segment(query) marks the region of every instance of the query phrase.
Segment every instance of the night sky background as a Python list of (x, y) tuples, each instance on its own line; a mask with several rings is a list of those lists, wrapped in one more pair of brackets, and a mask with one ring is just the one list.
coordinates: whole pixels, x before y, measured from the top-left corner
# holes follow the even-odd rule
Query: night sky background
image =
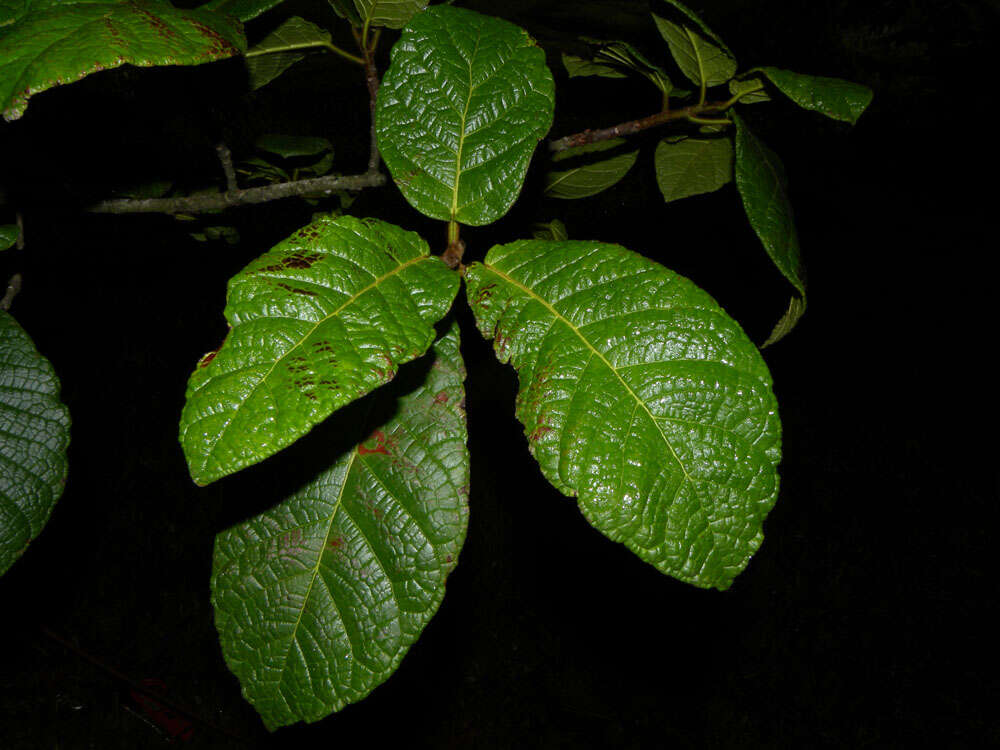
[[(249, 96), (240, 60), (194, 69), (120, 69), (36, 96), (21, 121), (0, 125), (0, 164), (8, 198), (24, 211), (27, 249), (0, 254), (0, 281), (21, 271), (25, 284), (11, 311), (56, 367), (73, 420), (69, 483), (44, 532), (0, 582), (0, 748), (160, 747), (166, 740), (134, 715), (127, 685), (46, 635), (45, 628), (133, 680), (157, 679), (172, 698), (243, 741), (198, 725), (187, 747), (268, 748), (310, 742), (322, 747), (511, 748), (983, 747), (998, 744), (994, 573), (987, 551), (997, 493), (994, 372), (979, 362), (997, 342), (983, 261), (996, 253), (994, 187), (975, 178), (995, 173), (996, 126), (985, 113), (999, 10), (993, 2), (897, 0), (695, 0), (690, 3), (734, 50), (744, 69), (759, 63), (858, 81), (875, 89), (874, 103), (853, 129), (781, 101), (744, 109), (749, 125), (785, 160), (810, 287), (810, 308), (795, 333), (766, 352), (785, 425), (780, 497), (766, 523), (764, 545), (728, 592), (702, 591), (667, 578), (588, 526), (575, 505), (543, 480), (513, 413), (516, 373), (498, 364), (461, 303), (472, 470), (471, 519), (467, 542), (441, 608), (394, 676), (364, 700), (319, 723), (268, 734), (221, 657), (208, 590), (214, 534), (273, 505), (302, 479), (295, 450), (202, 490), (190, 481), (176, 435), (186, 380), (198, 358), (222, 341), (225, 282), (248, 262), (308, 221), (314, 209), (298, 199), (233, 210), (206, 223), (236, 225), (243, 240), (236, 246), (191, 240), (192, 225), (159, 215), (97, 216), (81, 209), (123, 185), (164, 178), (194, 189), (220, 180), (213, 144), (223, 137), (240, 160), (261, 133), (321, 135), (334, 141), (338, 172), (362, 172), (367, 158), (367, 96), (358, 68), (319, 55)], [(687, 276), (708, 291), (760, 343), (785, 308), (791, 292), (744, 219), (735, 186), (666, 206), (656, 186), (651, 156), (662, 130), (639, 135), (640, 161), (617, 187), (581, 202), (543, 199), (541, 154), (513, 211), (495, 225), (463, 231), (473, 260), (497, 243), (529, 236), (531, 222), (563, 219), (572, 238), (619, 242)], [(656, 112), (660, 94), (642, 80), (567, 79), (557, 55), (579, 35), (626, 39), (665, 65), (670, 58), (641, 2), (460, 1), (523, 25), (546, 47), (558, 90), (554, 137)], [(422, 218), (392, 186), (362, 193), (349, 212), (394, 221), (444, 247), (444, 225)], [(252, 44), (289, 14), (335, 23), (326, 3), (291, 1), (247, 25)], [(352, 44), (341, 22), (334, 41)]]

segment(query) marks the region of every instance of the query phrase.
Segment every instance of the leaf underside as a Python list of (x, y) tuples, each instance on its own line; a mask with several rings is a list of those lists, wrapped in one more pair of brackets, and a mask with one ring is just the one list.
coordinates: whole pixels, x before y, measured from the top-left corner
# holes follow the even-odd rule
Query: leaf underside
[[(576, 199), (593, 196), (618, 183), (632, 168), (638, 157), (638, 149), (607, 158), (578, 164), (567, 169), (549, 172), (546, 178), (544, 193), (547, 197), (566, 199)], [(617, 148), (625, 143), (625, 139), (613, 139), (559, 152), (552, 160), (557, 163), (567, 160), (575, 161), (578, 155), (588, 156), (593, 153)]]
[(676, 23), (654, 14), (654, 21), (661, 35), (667, 43), (675, 62), (687, 78), (697, 85), (709, 87), (724, 84), (735, 75), (738, 63), (725, 46), (712, 39), (700, 28), (696, 28), (694, 24), (683, 22)]
[(715, 138), (700, 138), (690, 137), (674, 142), (664, 140), (658, 144), (654, 158), (657, 181), (664, 198), (668, 202), (695, 195), (713, 192), (731, 181), (733, 172), (733, 146), (729, 137)]
[(354, 0), (354, 4), (362, 22), (366, 20), (373, 26), (385, 26), (390, 28), (399, 29), (407, 25), (415, 14), (423, 10), (428, 4), (428, 0)]
[(241, 23), (226, 15), (202, 10), (178, 10), (163, 0), (132, 0), (128, 2), (109, 2), (105, 0), (35, 0), (12, 22), (0, 28), (0, 110), (7, 121), (18, 119), (24, 112), (31, 96), (57, 85), (74, 82), (92, 73), (126, 64), (141, 66), (202, 64), (240, 54), (246, 49)]
[(391, 63), (379, 91), (376, 118), (378, 140), (384, 161), (404, 196), (416, 209), (433, 218), (476, 226), (490, 223), (505, 214), (519, 194), (532, 153), (553, 122), (554, 86), (543, 52), (523, 29), (501, 20), (450, 6), (434, 6), (415, 17), (392, 50)]
[(279, 76), (293, 65), (305, 58), (310, 48), (314, 49), (331, 43), (331, 36), (328, 31), (300, 17), (294, 16), (288, 19), (248, 51), (245, 59), (251, 90), (259, 89)]
[(208, 10), (225, 13), (238, 19), (243, 22), (251, 20), (282, 3), (285, 0), (210, 0), (198, 8), (202, 10)]
[[(225, 659), (270, 730), (301, 720), (314, 721), (364, 697), (391, 674), (438, 608), (445, 591), (445, 580), (456, 564), (467, 531), (469, 467), (464, 410), (463, 370), (456, 324), (432, 348), (432, 363), (422, 384), (397, 400), (394, 416), (348, 453), (333, 457), (332, 465), (274, 508), (217, 536), (213, 563), (212, 598)], [(393, 385), (373, 396), (379, 403), (396, 401)], [(344, 425), (349, 432), (362, 425)]]
[(194, 480), (203, 485), (260, 461), (295, 441), (334, 411), (394, 378), (398, 365), (422, 355), (434, 340), (434, 324), (446, 314), (457, 291), (458, 279), (439, 258), (430, 256), (428, 246), (420, 237), (380, 220), (321, 217), (254, 261), (230, 281), (225, 314), (232, 328), (220, 349), (203, 357), (190, 379), (179, 436)]
[(736, 125), (735, 144), (735, 180), (749, 221), (775, 265), (801, 294), (805, 296), (805, 282), (798, 237), (788, 193), (787, 179), (780, 158), (751, 132), (742, 118), (732, 113)]
[(30, 338), (9, 313), (0, 310), (0, 575), (6, 572), (43, 528), (63, 491), (67, 474), (66, 450), (69, 443), (70, 415), (59, 399), (59, 381), (50, 363), (39, 354)]
[(778, 484), (776, 466), (780, 458), (780, 425), (770, 375), (755, 345), (709, 296), (684, 278), (620, 246), (589, 242), (551, 242), (532, 240), (492, 248), (483, 264), (472, 264), (466, 271), (467, 294), (481, 332), (493, 340), (498, 357), (518, 369), (520, 388), (515, 409), (544, 475), (563, 493), (575, 497), (589, 522), (611, 539), (623, 543), (662, 572), (701, 587), (727, 588), (762, 542), (762, 521), (776, 499)]

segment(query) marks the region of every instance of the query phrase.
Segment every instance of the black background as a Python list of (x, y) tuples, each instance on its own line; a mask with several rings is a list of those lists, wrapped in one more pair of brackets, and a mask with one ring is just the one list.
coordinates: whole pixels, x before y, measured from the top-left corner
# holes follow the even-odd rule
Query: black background
[[(27, 250), (0, 254), (2, 278), (21, 270), (25, 286), (11, 310), (59, 372), (73, 421), (69, 484), (45, 531), (0, 582), (0, 748), (158, 747), (165, 741), (129, 712), (124, 685), (44, 634), (45, 627), (133, 679), (156, 678), (191, 711), (245, 738), (243, 743), (198, 726), (190, 747), (278, 747), (287, 742), (386, 747), (912, 747), (982, 747), (1000, 742), (990, 603), (997, 589), (986, 551), (996, 493), (993, 371), (983, 365), (997, 342), (983, 264), (995, 254), (991, 178), (996, 149), (987, 58), (997, 30), (997, 6), (987, 2), (708, 0), (692, 3), (744, 62), (853, 79), (875, 88), (875, 102), (853, 129), (780, 102), (746, 109), (750, 125), (785, 161), (810, 281), (810, 310), (794, 334), (766, 352), (785, 424), (781, 490), (760, 551), (727, 593), (706, 592), (670, 580), (589, 528), (575, 506), (542, 479), (512, 412), (516, 383), (462, 313), (473, 483), (469, 536), (443, 605), (396, 674), (364, 700), (317, 724), (267, 733), (223, 662), (213, 625), (208, 586), (214, 534), (275, 503), (298, 481), (295, 450), (202, 490), (191, 484), (175, 435), (186, 379), (197, 358), (222, 340), (225, 284), (242, 266), (308, 220), (312, 209), (298, 200), (240, 209), (210, 222), (236, 224), (244, 240), (236, 248), (190, 240), (190, 227), (163, 216), (94, 216), (79, 209), (125, 183), (168, 177), (194, 187), (219, 179), (212, 143), (223, 136), (241, 159), (261, 132), (325, 135), (335, 142), (339, 171), (362, 172), (366, 158), (367, 98), (356, 68), (324, 58), (303, 63), (275, 83), (248, 97), (239, 60), (199, 69), (117, 70), (36, 96), (21, 121), (0, 126), (0, 164), (8, 193), (25, 211)], [(543, 199), (537, 166), (511, 214), (492, 226), (465, 231), (469, 258), (480, 258), (492, 244), (526, 236), (532, 222), (563, 218), (573, 238), (619, 242), (684, 274), (709, 291), (760, 342), (786, 307), (790, 290), (745, 222), (735, 188), (665, 206), (652, 174), (651, 153), (661, 132), (636, 138), (644, 154), (619, 186), (583, 202)], [(557, 84), (556, 136), (647, 114), (658, 108), (658, 92), (642, 82), (567, 79), (554, 51), (580, 34), (627, 39), (665, 61), (665, 48), (638, 2), (529, 2), (459, 3), (521, 23), (548, 49)], [(364, 192), (350, 210), (418, 230), (440, 250), (443, 226), (422, 218), (391, 187)], [(325, 3), (292, 2), (248, 25), (252, 42), (290, 13), (331, 22)]]

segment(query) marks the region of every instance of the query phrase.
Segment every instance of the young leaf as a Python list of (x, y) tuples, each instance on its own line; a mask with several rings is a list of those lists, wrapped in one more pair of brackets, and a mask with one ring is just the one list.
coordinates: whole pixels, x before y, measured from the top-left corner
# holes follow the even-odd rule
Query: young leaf
[(764, 87), (763, 82), (758, 78), (751, 79), (743, 80), (736, 79), (730, 80), (728, 84), (730, 93), (734, 96), (748, 92), (740, 97), (739, 104), (752, 104), (772, 101)]
[(515, 409), (544, 475), (563, 493), (576, 497), (588, 521), (612, 540), (619, 541), (666, 574), (701, 587), (727, 588), (762, 542), (761, 524), (777, 497), (780, 426), (770, 375), (757, 348), (711, 297), (684, 278), (620, 246), (591, 242), (549, 242), (530, 240), (492, 248), (485, 260), (466, 268), (467, 295), (481, 333), (494, 340), (497, 356), (518, 369), (520, 388)]
[(290, 18), (268, 35), (258, 44), (247, 52), (245, 57), (251, 89), (255, 90), (262, 87), (283, 73), (290, 67), (305, 58), (307, 49), (327, 48), (332, 44), (330, 33), (315, 24), (296, 16)]
[(15, 224), (9, 225), (0, 225), (0, 251), (7, 250), (15, 245), (20, 234), (20, 228)]
[[(550, 172), (547, 176), (544, 194), (548, 197), (566, 199), (575, 199), (587, 197), (597, 194), (619, 182), (630, 170), (638, 157), (638, 149), (599, 161), (580, 164), (567, 170)], [(624, 139), (614, 139), (560, 152), (553, 157), (553, 161), (557, 162), (591, 153), (612, 149), (625, 143)]]
[(228, 14), (244, 22), (248, 21), (281, 4), (285, 0), (208, 0), (210, 1), (198, 7), (202, 10), (209, 10)]
[(505, 214), (519, 194), (533, 150), (552, 125), (555, 88), (542, 51), (523, 29), (501, 20), (462, 9), (435, 5), (414, 18), (392, 50), (391, 62), (379, 92), (376, 119), (378, 139), (384, 161), (404, 196), (416, 209), (433, 218), (476, 226), (491, 223)]
[(735, 58), (734, 54), (717, 34), (694, 12), (678, 0), (661, 0), (670, 7), (662, 10), (666, 15), (671, 16), (680, 21), (683, 25), (688, 26), (692, 25), (700, 31), (702, 35), (730, 56)]
[(589, 77), (593, 76), (616, 79), (627, 78), (626, 74), (612, 66), (576, 56), (562, 53), (562, 61), (570, 78), (577, 77)]
[(678, 3), (666, 0), (671, 6), (681, 11), (679, 15), (675, 13), (676, 22), (653, 13), (654, 21), (662, 37), (666, 40), (672, 55), (681, 71), (694, 83), (702, 87), (710, 87), (723, 84), (730, 80), (736, 72), (737, 64), (735, 57), (723, 43), (691, 12)]
[(259, 149), (275, 154), (284, 158), (290, 158), (315, 155), (332, 149), (332, 144), (326, 138), (311, 136), (297, 136), (277, 134), (269, 134), (258, 137), (254, 145)]
[(872, 101), (873, 93), (871, 89), (863, 85), (836, 78), (800, 74), (772, 67), (760, 67), (748, 72), (763, 74), (783, 93), (796, 104), (805, 109), (818, 112), (830, 118), (847, 122), (853, 125)]
[(593, 65), (608, 64), (637, 73), (647, 78), (665, 94), (670, 94), (673, 89), (673, 85), (667, 73), (660, 67), (649, 61), (638, 49), (623, 41), (608, 41), (586, 38), (583, 39), (593, 47)]
[(359, 15), (355, 6), (353, 0), (328, 0), (329, 5), (339, 17), (343, 18), (356, 27), (361, 28), (363, 25), (363, 21)]
[(439, 258), (430, 256), (427, 244), (416, 234), (375, 219), (346, 217), (317, 219), (253, 262), (230, 281), (225, 313), (232, 329), (220, 349), (204, 356), (189, 381), (179, 435), (194, 481), (203, 485), (258, 462), (292, 443), (336, 410), (394, 378), (398, 365), (422, 355), (434, 340), (433, 324), (446, 314), (457, 291), (457, 278)]
[(241, 24), (225, 15), (203, 10), (177, 10), (164, 0), (133, 0), (126, 2), (64, 2), (60, 0), (34, 0), (14, 22), (0, 28), (0, 110), (7, 121), (18, 119), (24, 112), (31, 96), (54, 86), (76, 81), (94, 72), (127, 64), (140, 66), (200, 64), (240, 54), (246, 48)]
[(70, 418), (68, 410), (59, 399), (59, 381), (49, 361), (40, 355), (30, 338), (9, 313), (0, 309), (0, 575), (6, 572), (41, 532), (64, 488), (67, 474), (66, 452), (70, 437)]
[(396, 29), (402, 28), (408, 24), (415, 14), (427, 7), (429, 0), (354, 0), (355, 7), (363, 22), (365, 21), (374, 26), (384, 26)]
[[(445, 592), (445, 580), (456, 564), (467, 530), (469, 466), (464, 412), (463, 365), (459, 352), (457, 324), (433, 345), (433, 363), (422, 384), (397, 400), (394, 416), (293, 495), (274, 508), (217, 536), (211, 586), (217, 626), (226, 662), (239, 679), (245, 695), (271, 730), (301, 720), (312, 722), (363, 698), (392, 674), (438, 608)], [(380, 390), (375, 399), (393, 406), (392, 388)], [(356, 432), (359, 425), (344, 425), (348, 433)]]
[(713, 192), (732, 180), (733, 170), (733, 148), (731, 140), (726, 137), (703, 138), (687, 137), (678, 141), (662, 140), (657, 147), (654, 159), (657, 181), (664, 198), (668, 202), (699, 194)]
[(806, 301), (804, 297), (792, 297), (788, 309), (775, 326), (768, 338), (761, 346), (762, 349), (772, 345), (785, 337), (796, 325), (806, 310)]
[(754, 136), (740, 116), (733, 114), (736, 126), (735, 147), (735, 180), (749, 221), (775, 265), (801, 294), (805, 295), (804, 270), (802, 264), (798, 238), (792, 211), (784, 168), (776, 154)]
[(533, 225), (532, 236), (536, 239), (556, 241), (563, 241), (568, 240), (568, 232), (563, 222), (557, 219), (547, 223), (537, 223)]

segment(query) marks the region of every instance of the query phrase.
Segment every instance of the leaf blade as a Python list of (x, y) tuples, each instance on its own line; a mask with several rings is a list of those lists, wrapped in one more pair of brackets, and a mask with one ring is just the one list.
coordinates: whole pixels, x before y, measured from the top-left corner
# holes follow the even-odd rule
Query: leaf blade
[(761, 522), (776, 498), (780, 429), (770, 376), (757, 348), (709, 296), (685, 279), (621, 247), (591, 242), (522, 241), (492, 248), (483, 263), (466, 268), (467, 295), (482, 335), (492, 339), (499, 358), (517, 367), (520, 386), (516, 407), (533, 453), (547, 479), (563, 493), (575, 497), (590, 523), (611, 539), (623, 543), (662, 572), (701, 587), (727, 588), (762, 541)]
[[(217, 536), (213, 561), (212, 599), (224, 657), (269, 729), (303, 720), (313, 722), (368, 694), (392, 673), (433, 615), (445, 594), (445, 580), (457, 563), (467, 528), (469, 467), (464, 411), (463, 369), (456, 324), (433, 347), (433, 363), (424, 382), (400, 398), (394, 416), (301, 489), (274, 508)], [(375, 398), (380, 402), (395, 402), (395, 395), (383, 389)]]
[(664, 140), (658, 144), (654, 157), (657, 181), (666, 202), (715, 191), (719, 189), (732, 180), (733, 166), (733, 148), (730, 138), (698, 138), (690, 137), (676, 142)]
[(492, 222), (507, 212), (520, 192), (532, 152), (551, 125), (554, 105), (554, 86), (543, 52), (524, 30), (504, 21), (450, 6), (434, 6), (415, 17), (393, 49), (391, 63), (380, 88), (376, 113), (376, 128), (382, 156), (397, 185), (413, 207), (432, 218), (478, 226)]
[(407, 25), (414, 16), (426, 8), (429, 0), (354, 0), (355, 7), (361, 19), (375, 26), (384, 26), (395, 29), (400, 29)]
[(94, 72), (127, 64), (141, 66), (201, 64), (241, 54), (246, 46), (241, 24), (226, 15), (202, 10), (180, 11), (162, 0), (134, 0), (130, 2), (91, 2), (63, 3), (58, 0), (38, 0), (13, 22), (0, 28), (0, 110), (7, 121), (16, 120), (23, 114), (31, 96), (58, 85), (77, 81)]
[(837, 78), (801, 74), (773, 67), (758, 67), (748, 73), (760, 73), (767, 77), (779, 90), (800, 107), (822, 114), (832, 119), (843, 121), (854, 125), (870, 104), (874, 95), (873, 91), (867, 86)]
[[(737, 62), (731, 51), (692, 14), (685, 10), (683, 19), (678, 18), (677, 23), (654, 13), (653, 17), (656, 27), (667, 44), (675, 61), (685, 76), (695, 84), (706, 88), (724, 84), (736, 74)], [(680, 7), (680, 3), (671, 3), (674, 7)]]
[(63, 491), (68, 470), (66, 452), (70, 438), (70, 414), (59, 398), (60, 384), (52, 366), (37, 350), (30, 338), (9, 313), (0, 309), (0, 576), (5, 573), (43, 529)]
[(179, 434), (194, 481), (205, 484), (258, 462), (292, 443), (336, 410), (394, 378), (397, 366), (423, 354), (434, 340), (434, 324), (445, 315), (457, 291), (458, 279), (416, 234), (382, 221), (321, 217), (250, 264), (230, 281), (225, 314), (232, 328), (221, 348), (203, 358), (189, 381)]
[[(638, 149), (611, 157), (579, 164), (565, 170), (552, 171), (547, 174), (543, 196), (562, 199), (578, 199), (593, 196), (618, 183), (633, 167), (638, 157)], [(614, 149), (624, 144), (625, 139), (614, 139), (560, 152), (553, 157), (554, 162), (569, 160), (592, 153)]]

